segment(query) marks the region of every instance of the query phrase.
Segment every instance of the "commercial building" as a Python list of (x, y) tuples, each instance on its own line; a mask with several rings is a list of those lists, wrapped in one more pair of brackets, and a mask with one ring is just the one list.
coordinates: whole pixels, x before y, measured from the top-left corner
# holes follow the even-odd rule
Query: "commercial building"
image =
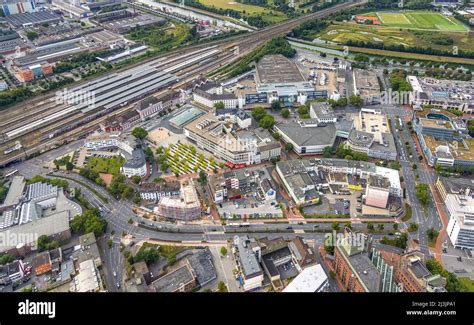
[(260, 256), (261, 251), (259, 246), (253, 238), (253, 240), (246, 236), (234, 236), (232, 251), (235, 257), (238, 269), (238, 278), (245, 291), (250, 291), (262, 286), (263, 278), (264, 278), (262, 269), (259, 263)]
[(0, 3), (0, 7), (3, 12), (3, 17), (30, 12), (30, 13), (33, 12), (37, 11), (36, 1), (34, 0), (2, 0)]
[(173, 197), (165, 196), (160, 199), (156, 211), (163, 217), (175, 220), (183, 220), (187, 221), (197, 219), (201, 217), (201, 213), (202, 211), (200, 201), (192, 179), (190, 179), (181, 184), (180, 195), (177, 197)]
[(461, 248), (474, 249), (474, 180), (471, 178), (456, 178), (438, 177), (436, 184), (439, 193), (444, 203), (449, 216), (448, 226), (447, 227), (447, 233), (453, 246)]
[(440, 165), (444, 167), (461, 166), (474, 166), (474, 139), (469, 136), (466, 125), (462, 120), (450, 112), (442, 110), (438, 110), (424, 109), (424, 110), (415, 112), (415, 116), (413, 122), (413, 128), (416, 132), (420, 143), (421, 148), (430, 166)]
[(74, 279), (74, 292), (97, 292), (103, 290), (102, 280), (96, 265), (95, 264), (93, 259), (90, 259), (79, 263), (79, 268), (77, 276)]
[(270, 175), (262, 173), (255, 169), (243, 168), (226, 171), (222, 174), (216, 174), (209, 177), (208, 186), (213, 199), (215, 203), (220, 203), (229, 200), (235, 200), (245, 196), (252, 184), (254, 185), (255, 198), (259, 200), (274, 200), (276, 196), (276, 187), (270, 179)]
[(306, 205), (318, 203), (321, 190), (335, 192), (342, 188), (345, 189), (362, 190), (371, 176), (383, 177), (387, 179), (388, 190), (391, 197), (400, 198), (402, 194), (402, 189), (400, 183), (399, 174), (397, 170), (377, 166), (373, 163), (367, 162), (338, 159), (321, 159), (293, 160), (276, 162), (276, 170), (285, 188), (296, 204)]
[(234, 108), (232, 109), (220, 109), (215, 111), (215, 116), (216, 116), (221, 119), (230, 121), (231, 123), (235, 124), (241, 129), (246, 129), (250, 127), (252, 120), (251, 115), (242, 109)]
[(196, 278), (190, 265), (187, 262), (186, 264), (160, 278), (152, 283), (152, 287), (155, 292), (189, 292), (198, 286), (197, 285)]
[(37, 248), (37, 234), (45, 235), (54, 240), (62, 242), (70, 238), (71, 234), (69, 225), (70, 217), (69, 213), (67, 211), (63, 211), (46, 217), (40, 218), (24, 224), (9, 227), (0, 231), (0, 238), (6, 239), (13, 238), (17, 238), (14, 243), (10, 241), (7, 243), (0, 242), (0, 253), (9, 253), (13, 255), (23, 255), (28, 252)]
[(22, 260), (15, 260), (14, 262), (8, 263), (4, 265), (0, 265), (0, 285), (10, 285), (8, 284), (22, 281), (25, 276), (29, 275), (31, 271), (25, 266)]
[[(334, 254), (334, 268), (336, 273), (345, 289), (350, 292), (381, 292), (381, 276), (379, 272), (372, 262), (366, 251), (365, 252), (366, 247), (353, 245), (350, 240), (341, 240), (335, 245)], [(350, 230), (346, 229), (345, 234), (346, 238), (353, 233)]]
[(445, 285), (446, 287), (446, 279), (439, 275), (440, 274), (434, 275), (426, 268), (424, 254), (418, 251), (411, 251), (401, 256), (400, 263), (396, 272), (396, 280), (400, 285), (402, 292), (446, 292)]
[(354, 91), (354, 95), (360, 96), (366, 104), (377, 104), (381, 103), (381, 96), (380, 87), (377, 76), (374, 71), (359, 69), (355, 68), (357, 69), (353, 69)]
[(290, 283), (282, 292), (322, 292), (326, 290), (329, 284), (328, 282), (328, 278), (324, 270), (320, 264), (309, 267), (305, 269), (297, 276)]
[(317, 263), (316, 254), (313, 250), (302, 237), (297, 236), (289, 242), (288, 246), (293, 255), (293, 259), (296, 263), (295, 262), (296, 266), (300, 272), (309, 267), (311, 267)]
[(390, 128), (387, 121), (387, 117), (381, 110), (375, 109), (362, 108), (357, 116), (354, 120), (354, 127), (351, 131), (347, 140), (347, 144), (351, 150), (358, 152), (366, 153), (370, 157), (389, 160), (397, 160), (397, 152), (393, 136), (390, 132)]
[(211, 113), (209, 113), (198, 118), (184, 126), (184, 132), (187, 137), (195, 142), (197, 146), (210, 152), (220, 159), (233, 164), (257, 164), (264, 160), (280, 157), (281, 147), (278, 142), (271, 137), (260, 138), (258, 133), (243, 131), (237, 125), (229, 121), (222, 121)]
[(390, 185), (390, 180), (384, 176), (374, 175), (370, 175), (367, 184), (365, 194), (365, 204), (369, 206), (385, 209), (389, 201), (390, 189), (389, 191)]
[(474, 105), (473, 101), (474, 95), (474, 82), (470, 81), (450, 80), (443, 80), (425, 77), (425, 78), (410, 75), (406, 77), (413, 90), (410, 96), (410, 104), (415, 108), (420, 108), (426, 105), (431, 105), (437, 109), (456, 109), (466, 113), (474, 113)]
[[(6, 15), (5, 19), (13, 28), (17, 28), (33, 26), (48, 23), (55, 23), (61, 20), (61, 16), (51, 11), (45, 11), (47, 10), (39, 11), (34, 11), (34, 9), (29, 12), (24, 11), (23, 13), (19, 12), (18, 14), (10, 15)], [(33, 0), (31, 1), (24, 1), (29, 4), (34, 2)], [(2, 6), (4, 10), (11, 6)], [(19, 8), (25, 8), (21, 5), (15, 7)]]
[(336, 123), (337, 121), (337, 117), (333, 110), (332, 106), (327, 103), (313, 102), (310, 105), (310, 115), (311, 119), (315, 119), (318, 123)]
[(181, 192), (181, 184), (178, 182), (166, 182), (162, 184), (156, 183), (142, 183), (139, 189), (140, 195), (142, 200), (153, 201), (157, 202), (163, 197), (179, 197)]
[[(309, 82), (305, 80), (295, 63), (286, 58), (282, 55), (266, 55), (257, 62), (255, 78), (256, 82), (256, 94), (252, 95), (261, 94), (266, 95), (266, 102), (270, 103), (274, 101), (279, 101), (285, 106), (293, 106), (293, 103), (304, 104), (308, 101), (314, 100), (318, 97), (327, 97), (327, 92), (316, 91), (315, 87)], [(247, 98), (251, 100), (248, 93), (243, 100), (243, 104), (247, 104)], [(261, 98), (264, 99), (265, 95)]]

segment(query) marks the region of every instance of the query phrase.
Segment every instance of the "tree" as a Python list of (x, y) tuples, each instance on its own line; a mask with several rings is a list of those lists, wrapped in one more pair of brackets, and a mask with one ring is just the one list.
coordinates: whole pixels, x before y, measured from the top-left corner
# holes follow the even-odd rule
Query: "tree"
[(222, 256), (226, 256), (227, 254), (227, 248), (223, 246), (222, 248), (221, 246), (220, 252)]
[(221, 280), (218, 284), (218, 291), (221, 292), (228, 292), (228, 290), (226, 284), (222, 281)]
[(271, 108), (274, 110), (280, 110), (281, 108), (281, 103), (277, 100), (275, 100), (271, 102)]
[(225, 107), (224, 103), (222, 102), (218, 102), (214, 104), (215, 111), (216, 110), (224, 109)]
[(361, 97), (360, 96), (352, 95), (349, 98), (349, 103), (354, 106), (358, 106), (358, 107), (362, 105), (363, 103), (363, 101)]
[(73, 170), (74, 168), (74, 164), (70, 162), (67, 162), (66, 165), (66, 170), (69, 171)]
[(347, 98), (345, 97), (341, 97), (337, 100), (336, 105), (337, 106), (342, 107), (347, 106)]
[(439, 234), (439, 231), (435, 229), (432, 227), (430, 228), (426, 231), (428, 238), (432, 241), (436, 240)]
[(94, 232), (95, 236), (98, 237), (102, 235), (106, 231), (107, 222), (100, 217), (100, 212), (96, 209), (86, 210), (83, 215), (74, 217), (74, 218), (70, 223), (71, 228), (74, 232), (78, 232), (87, 233)]
[(340, 229), (339, 222), (333, 222), (332, 225), (332, 229), (336, 231), (338, 231)]
[(428, 191), (428, 185), (423, 183), (420, 183), (415, 186), (416, 192), (416, 196), (419, 201), (422, 205), (427, 205), (430, 201), (430, 197)]
[(324, 148), (323, 149), (323, 157), (326, 158), (331, 158), (333, 153), (332, 147), (328, 146)]
[(398, 230), (398, 226), (399, 227), (397, 223), (394, 223), (392, 227), (393, 227), (394, 230)]
[(417, 231), (419, 227), (417, 223), (413, 222), (409, 224), (408, 231), (411, 232)]
[(136, 127), (138, 128), (134, 128), (132, 132), (132, 135), (141, 140), (145, 139), (147, 137), (148, 133), (146, 130), (140, 127)]
[(382, 224), (378, 224), (377, 228), (379, 228), (377, 229), (381, 231), (384, 230), (384, 225)]
[(204, 187), (207, 182), (207, 175), (205, 171), (201, 169), (199, 173), (198, 183), (199, 182)]
[(265, 129), (271, 129), (273, 126), (275, 122), (274, 117), (269, 115), (265, 115), (261, 120), (260, 119), (259, 126)]
[(14, 261), (15, 259), (16, 258), (12, 255), (7, 253), (0, 255), (0, 265), (2, 265), (10, 263)]
[(293, 150), (294, 147), (292, 143), (286, 143), (285, 146), (285, 150), (288, 152), (292, 150)]
[(367, 222), (367, 229), (371, 231), (374, 229), (374, 225), (373, 224), (369, 222), (368, 224)]
[(42, 235), (38, 237), (37, 244), (38, 251), (42, 251), (54, 249), (58, 247), (59, 247), (59, 243), (56, 241), (52, 240), (46, 235)]
[(285, 108), (283, 109), (282, 109), (280, 113), (283, 118), (288, 118), (290, 114), (290, 113), (289, 109)]
[(261, 120), (263, 117), (267, 115), (266, 110), (262, 107), (257, 107), (252, 110), (252, 116), (257, 122)]
[(154, 262), (158, 261), (159, 257), (159, 255), (158, 251), (154, 248), (149, 248), (151, 249), (141, 250), (133, 257), (133, 262), (136, 263), (144, 260), (147, 265), (153, 264)]
[(135, 175), (131, 177), (132, 181), (136, 184), (137, 184), (141, 181), (141, 177), (137, 175)]

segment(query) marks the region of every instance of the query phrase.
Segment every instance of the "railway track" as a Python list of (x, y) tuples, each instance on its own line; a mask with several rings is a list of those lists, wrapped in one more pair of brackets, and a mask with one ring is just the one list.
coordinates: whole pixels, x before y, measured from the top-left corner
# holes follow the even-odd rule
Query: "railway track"
[[(290, 20), (278, 25), (271, 26), (261, 30), (202, 45), (191, 46), (189, 49), (172, 51), (161, 57), (149, 59), (127, 68), (96, 79), (107, 78), (121, 72), (129, 71), (142, 65), (155, 65), (165, 68), (170, 63), (161, 65), (160, 62), (165, 62), (171, 57), (176, 61), (194, 50), (203, 50), (212, 45), (219, 44), (224, 55), (217, 60), (208, 63), (197, 67), (190, 66), (182, 69), (180, 76), (184, 76), (188, 80), (192, 80), (201, 73), (208, 72), (218, 68), (223, 64), (228, 64), (272, 38), (279, 35), (287, 33), (304, 22), (313, 19), (320, 18), (343, 9), (347, 9), (367, 2), (367, 0), (342, 3), (315, 13), (310, 14)], [(86, 114), (66, 117), (58, 120), (40, 130), (34, 130), (16, 139), (10, 139), (0, 146), (0, 166), (25, 157), (25, 156), (56, 144), (60, 144), (65, 140), (70, 139), (84, 131), (98, 126), (104, 119), (111, 115), (117, 115), (132, 109), (133, 105), (116, 109), (92, 121), (79, 126), (75, 130), (67, 131), (51, 140), (41, 141), (48, 132), (61, 129), (64, 125), (73, 124), (87, 118)], [(28, 108), (37, 107), (37, 111), (26, 112), (27, 121), (31, 121), (30, 117), (45, 113), (52, 105), (48, 105), (47, 100), (52, 98), (51, 94), (48, 96), (43, 96), (14, 111), (13, 116), (5, 121), (5, 113), (0, 113), (0, 122), (2, 133), (6, 129), (13, 129), (18, 126), (12, 124), (15, 119), (18, 123), (18, 117), (23, 115)], [(2, 152), (14, 144), (16, 140), (20, 140), (25, 146), (22, 150), (6, 155)], [(230, 55), (225, 51), (235, 46), (239, 46), (239, 56)], [(77, 85), (81, 86), (95, 81), (86, 81)], [(172, 87), (185, 83), (182, 79)], [(20, 124), (27, 125), (24, 119)], [(47, 105), (41, 108), (40, 103)]]

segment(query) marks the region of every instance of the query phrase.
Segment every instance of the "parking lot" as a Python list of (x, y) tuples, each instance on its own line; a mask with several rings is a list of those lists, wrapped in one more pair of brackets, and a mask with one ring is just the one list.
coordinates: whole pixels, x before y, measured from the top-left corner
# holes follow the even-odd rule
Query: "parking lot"
[(326, 193), (322, 199), (322, 204), (318, 205), (309, 206), (304, 209), (304, 212), (308, 214), (325, 214), (348, 215), (354, 217), (361, 213), (356, 210), (361, 203), (362, 202), (358, 202), (360, 195), (364, 192), (357, 191), (353, 191), (350, 195), (339, 195), (328, 193)]
[(277, 267), (281, 279), (283, 280), (294, 277), (298, 275), (298, 272), (293, 262), (291, 261)]
[(283, 216), (282, 211), (278, 205), (278, 202), (274, 201), (259, 201), (253, 197), (249, 197), (247, 198), (234, 200), (229, 202), (224, 202), (217, 205), (218, 210), (221, 216), (227, 219), (231, 219), (236, 218), (236, 219), (249, 218), (282, 218)]

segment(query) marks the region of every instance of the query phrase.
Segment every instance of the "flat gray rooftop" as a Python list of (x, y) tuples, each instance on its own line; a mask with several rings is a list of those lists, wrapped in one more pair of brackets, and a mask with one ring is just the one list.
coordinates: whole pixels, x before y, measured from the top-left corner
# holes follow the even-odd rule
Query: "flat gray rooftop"
[(319, 146), (323, 145), (332, 146), (335, 140), (336, 136), (336, 126), (333, 124), (328, 124), (324, 126), (306, 127), (301, 127), (299, 123), (293, 122), (288, 123), (280, 124), (279, 123), (276, 127), (298, 145), (301, 146)]
[(260, 83), (282, 83), (301, 82), (305, 81), (301, 73), (295, 63), (294, 63), (282, 55), (267, 55), (262, 58), (257, 64), (257, 73)]

